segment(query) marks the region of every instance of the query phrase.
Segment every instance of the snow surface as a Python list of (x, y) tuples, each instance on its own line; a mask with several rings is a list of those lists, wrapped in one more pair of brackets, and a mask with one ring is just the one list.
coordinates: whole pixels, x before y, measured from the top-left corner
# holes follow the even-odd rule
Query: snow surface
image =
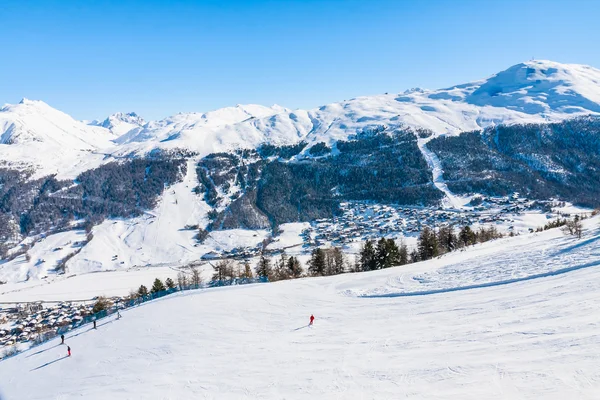
[[(539, 399), (597, 399), (600, 392), (600, 338), (595, 314), (600, 304), (600, 237), (599, 218), (586, 221), (584, 236), (580, 241), (554, 230), (537, 235), (494, 241), (429, 262), (374, 272), (206, 290), (173, 295), (124, 312), (121, 320), (102, 320), (95, 331), (86, 326), (65, 336), (74, 354), (66, 359), (66, 348), (55, 340), (0, 363), (0, 387), (6, 399), (171, 399), (194, 398), (217, 399), (316, 399)], [(313, 327), (306, 326), (311, 313), (317, 318)], [(481, 283), (482, 288), (468, 288), (475, 283)]]

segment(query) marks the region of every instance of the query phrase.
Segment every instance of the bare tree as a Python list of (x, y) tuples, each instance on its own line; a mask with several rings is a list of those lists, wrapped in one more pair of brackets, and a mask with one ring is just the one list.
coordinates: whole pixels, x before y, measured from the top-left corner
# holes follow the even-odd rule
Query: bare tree
[(244, 264), (244, 270), (240, 278), (251, 279), (253, 278), (253, 274), (252, 269), (248, 260), (245, 260), (243, 266)]
[(177, 276), (177, 283), (181, 291), (187, 288), (188, 284), (188, 279), (185, 273), (181, 271), (180, 271)]
[(229, 259), (225, 259), (220, 261), (215, 265), (213, 267), (214, 272), (212, 278), (213, 281), (224, 281), (232, 279), (234, 276), (235, 262)]
[(191, 274), (191, 285), (192, 285), (196, 288), (198, 288), (202, 283), (202, 279), (200, 273), (200, 272), (196, 266), (192, 266), (191, 268), (190, 266)]
[(564, 226), (562, 227), (563, 233), (575, 236), (579, 239), (581, 238), (582, 234), (583, 228), (581, 220), (579, 216), (575, 216), (575, 218), (571, 220), (568, 220)]

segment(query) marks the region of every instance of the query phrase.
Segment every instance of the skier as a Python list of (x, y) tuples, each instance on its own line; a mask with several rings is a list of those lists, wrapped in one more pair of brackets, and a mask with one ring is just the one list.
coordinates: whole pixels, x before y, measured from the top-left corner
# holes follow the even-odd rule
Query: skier
[(315, 318), (314, 315), (311, 315), (310, 318), (309, 326), (312, 326)]
[(61, 342), (62, 340), (61, 344), (64, 344), (64, 338), (65, 340), (64, 334), (61, 334)]
[(71, 355), (71, 350), (69, 345), (67, 348), (68, 353), (68, 357), (72, 356)]
[(96, 320), (94, 317), (93, 324), (93, 329), (97, 329), (96, 324)]

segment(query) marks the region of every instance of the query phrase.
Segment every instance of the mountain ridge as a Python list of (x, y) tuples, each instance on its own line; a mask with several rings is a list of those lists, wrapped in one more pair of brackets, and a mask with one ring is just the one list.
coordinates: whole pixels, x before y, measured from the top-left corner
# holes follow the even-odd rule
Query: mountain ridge
[[(0, 146), (0, 155), (9, 162), (29, 164), (39, 170), (39, 174), (59, 173), (66, 177), (71, 177), (104, 161), (81, 162), (82, 151), (102, 154), (105, 161), (133, 154), (144, 155), (156, 149), (185, 149), (202, 155), (241, 148), (255, 148), (262, 144), (287, 145), (305, 141), (309, 144), (323, 142), (330, 146), (353, 135), (378, 126), (406, 126), (433, 131), (434, 135), (455, 135), (461, 132), (482, 129), (491, 125), (508, 124), (554, 122), (582, 115), (600, 115), (600, 70), (589, 66), (574, 64), (562, 64), (541, 59), (518, 64), (484, 79), (436, 90), (411, 89), (400, 94), (387, 94), (359, 97), (306, 110), (292, 110), (280, 106), (238, 105), (201, 113), (181, 113), (156, 121), (150, 121), (125, 113), (117, 113), (92, 126), (78, 121), (40, 101), (24, 100), (19, 105), (5, 105), (0, 111), (0, 143), (7, 145), (19, 145), (19, 150)], [(30, 147), (36, 147), (34, 142), (53, 143), (60, 147), (64, 156), (73, 160), (76, 167), (63, 170), (54, 158), (37, 158), (30, 154)]]

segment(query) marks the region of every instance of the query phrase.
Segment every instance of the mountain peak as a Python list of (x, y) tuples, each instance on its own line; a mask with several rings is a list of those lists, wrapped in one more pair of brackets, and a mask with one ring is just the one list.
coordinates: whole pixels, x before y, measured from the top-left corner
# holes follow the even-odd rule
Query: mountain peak
[(515, 109), (528, 114), (536, 114), (554, 112), (569, 114), (586, 111), (600, 112), (600, 70), (577, 64), (565, 64), (544, 60), (533, 60), (515, 65), (494, 75), (486, 80), (464, 100), (470, 103), (481, 106), (488, 105)]
[(139, 131), (147, 123), (144, 119), (140, 117), (134, 112), (118, 112), (111, 115), (102, 121), (94, 121), (90, 123), (90, 125), (99, 126), (107, 129), (117, 136), (121, 136), (133, 130)]

